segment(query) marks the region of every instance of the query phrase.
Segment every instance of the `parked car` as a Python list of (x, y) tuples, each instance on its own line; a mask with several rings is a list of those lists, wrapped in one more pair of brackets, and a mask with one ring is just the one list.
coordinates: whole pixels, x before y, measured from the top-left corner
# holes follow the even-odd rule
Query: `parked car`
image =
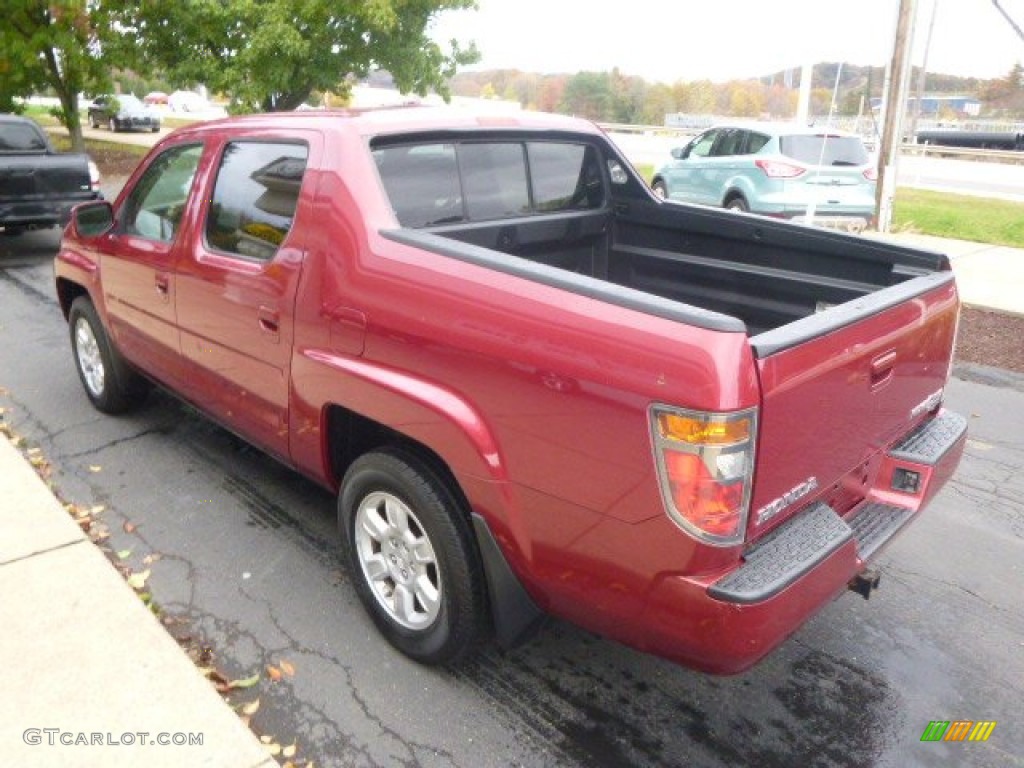
[(159, 91), (155, 91), (153, 92), (147, 93), (143, 100), (146, 105), (153, 106), (164, 106), (168, 105), (168, 100), (169, 98), (167, 93)]
[(672, 150), (672, 160), (656, 172), (651, 183), (655, 193), (666, 199), (713, 206), (858, 231), (873, 223), (875, 208), (876, 169), (860, 137), (853, 134), (789, 123), (755, 123), (717, 126), (698, 135), (683, 147)]
[(130, 94), (102, 95), (93, 100), (88, 107), (88, 119), (92, 128), (97, 128), (101, 125), (106, 125), (112, 132), (134, 130), (149, 130), (153, 132), (159, 131), (161, 120), (158, 112)]
[(492, 631), (505, 647), (525, 638), (543, 616), (554, 615), (652, 653), (714, 672), (738, 672), (760, 659), (850, 585), (866, 596), (879, 583), (872, 561), (924, 508), (953, 473), (966, 442), (966, 419), (942, 408), (959, 309), (955, 279), (946, 256), (868, 239), (657, 199), (604, 132), (584, 120), (527, 113), (494, 117), (446, 109), (416, 108), (360, 112), (290, 112), (234, 118), (180, 128), (150, 151), (116, 200), (78, 206), (55, 259), (56, 290), (85, 394), (99, 411), (119, 412), (138, 404), (154, 380), (336, 494), (341, 551), (354, 590), (383, 635), (399, 650), (424, 663), (454, 662)]
[(200, 94), (190, 91), (179, 90), (172, 93), (168, 98), (167, 104), (172, 111), (179, 112), (204, 112), (210, 109), (209, 101)]
[(2, 114), (0, 118), (0, 230), (6, 235), (17, 235), (26, 230), (64, 225), (73, 206), (79, 203), (102, 198), (99, 188), (101, 173), (86, 154), (56, 152), (44, 131), (32, 120), (18, 116)]

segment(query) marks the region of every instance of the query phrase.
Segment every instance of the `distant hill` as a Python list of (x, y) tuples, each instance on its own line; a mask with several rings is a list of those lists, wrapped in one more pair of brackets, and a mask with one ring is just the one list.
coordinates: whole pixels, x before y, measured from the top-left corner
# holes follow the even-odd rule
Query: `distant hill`
[[(541, 74), (509, 69), (460, 72), (449, 82), (453, 95), (502, 98), (520, 102), (526, 108), (573, 114), (604, 122), (662, 124), (665, 114), (678, 113), (786, 119), (795, 115), (800, 79), (799, 67), (749, 79), (718, 83), (680, 80), (672, 84), (652, 83), (620, 71)], [(871, 97), (881, 97), (884, 84), (884, 68), (835, 62), (816, 63), (813, 73), (811, 115), (828, 115), (838, 73), (839, 84), (836, 114), (857, 116)], [(982, 117), (1024, 117), (1024, 72), (1016, 68), (1005, 78), (986, 80), (928, 72), (924, 88), (925, 94), (969, 96), (983, 101)], [(910, 80), (912, 93), (916, 91), (920, 69), (915, 67)]]

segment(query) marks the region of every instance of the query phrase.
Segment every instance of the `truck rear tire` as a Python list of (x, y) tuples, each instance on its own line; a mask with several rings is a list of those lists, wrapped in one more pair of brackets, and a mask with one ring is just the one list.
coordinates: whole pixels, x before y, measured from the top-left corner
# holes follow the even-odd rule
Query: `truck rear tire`
[(426, 463), (404, 450), (388, 449), (364, 454), (347, 470), (339, 492), (338, 515), (344, 556), (359, 598), (381, 633), (397, 649), (418, 662), (431, 665), (455, 662), (473, 649), (485, 632), (487, 612), (483, 573), (467, 513), (457, 495)]
[(87, 395), (94, 406), (101, 412), (112, 414), (125, 412), (135, 407), (144, 399), (148, 389), (148, 383), (127, 365), (111, 344), (96, 310), (90, 299), (85, 296), (78, 296), (72, 303), (69, 313), (69, 325), (73, 355), (77, 371)]
[(662, 199), (668, 199), (668, 191), (665, 182), (659, 179), (653, 183), (652, 188), (653, 191), (656, 196)]

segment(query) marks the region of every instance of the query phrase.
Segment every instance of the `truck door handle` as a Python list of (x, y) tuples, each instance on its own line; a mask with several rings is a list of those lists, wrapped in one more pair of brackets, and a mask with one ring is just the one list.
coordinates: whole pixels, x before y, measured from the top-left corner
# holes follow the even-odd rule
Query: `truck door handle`
[(871, 384), (872, 388), (877, 388), (887, 383), (892, 376), (895, 363), (897, 359), (897, 352), (893, 349), (874, 358), (871, 363)]
[(258, 311), (258, 321), (261, 331), (270, 336), (275, 343), (279, 340), (279, 333), (280, 313), (267, 306), (261, 306)]
[(169, 299), (169, 291), (170, 279), (168, 273), (158, 272), (155, 276), (155, 289), (164, 302)]

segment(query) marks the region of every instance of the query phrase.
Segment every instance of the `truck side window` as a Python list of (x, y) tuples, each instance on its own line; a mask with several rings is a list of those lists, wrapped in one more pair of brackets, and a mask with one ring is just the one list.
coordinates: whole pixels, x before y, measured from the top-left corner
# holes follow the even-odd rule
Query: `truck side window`
[(472, 220), (484, 220), (521, 215), (530, 211), (530, 204), (523, 144), (516, 142), (504, 143), (467, 143), (459, 146), (458, 153), (468, 216)]
[(172, 242), (176, 236), (193, 181), (203, 147), (197, 144), (172, 148), (159, 155), (147, 168), (125, 202), (122, 225), (125, 232), (152, 240)]
[(297, 143), (248, 141), (227, 143), (222, 156), (206, 224), (206, 238), (209, 245), (219, 250), (249, 258), (271, 260), (291, 228), (307, 161), (308, 149), (305, 144)]
[(527, 145), (534, 205), (535, 209), (543, 212), (600, 208), (604, 202), (604, 186), (596, 151), (590, 145), (532, 142)]
[(45, 141), (41, 133), (31, 125), (16, 123), (5, 123), (0, 125), (0, 152), (45, 152), (47, 148)]
[(373, 156), (393, 209), (402, 226), (414, 228), (461, 221), (465, 218), (463, 208), (455, 146), (449, 143), (429, 143), (378, 148), (373, 150)]

